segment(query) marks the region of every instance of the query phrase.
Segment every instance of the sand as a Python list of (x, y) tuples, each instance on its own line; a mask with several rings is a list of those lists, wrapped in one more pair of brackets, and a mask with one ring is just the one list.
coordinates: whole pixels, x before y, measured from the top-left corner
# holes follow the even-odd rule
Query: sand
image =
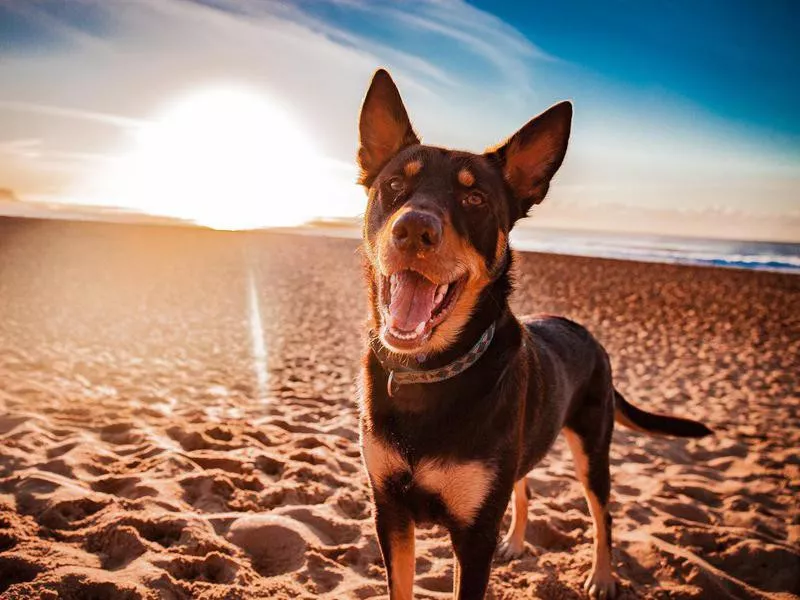
[[(0, 220), (0, 599), (97, 599), (378, 598), (386, 594), (358, 445), (355, 389), (366, 309), (355, 241), (268, 234), (234, 234), (185, 229)], [(796, 598), (800, 591), (800, 429), (799, 424), (800, 276), (649, 264), (537, 254), (520, 254), (515, 310), (564, 314), (588, 325), (611, 352), (619, 389), (639, 406), (699, 418), (715, 430), (715, 436), (697, 441), (657, 439), (618, 429), (612, 446), (614, 554), (622, 598)], [(590, 518), (562, 440), (529, 476), (532, 501), (525, 556), (492, 571), (491, 598), (579, 598), (591, 557)], [(433, 527), (418, 532), (416, 592), (418, 598), (448, 598), (452, 583), (452, 553), (445, 532)]]

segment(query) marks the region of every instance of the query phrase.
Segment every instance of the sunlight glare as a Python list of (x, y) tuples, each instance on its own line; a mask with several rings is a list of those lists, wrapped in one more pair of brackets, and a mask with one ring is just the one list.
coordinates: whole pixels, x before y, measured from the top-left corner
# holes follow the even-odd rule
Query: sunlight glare
[(266, 226), (290, 226), (299, 224), (325, 213), (324, 198), (331, 184), (331, 166), (320, 155), (311, 140), (285, 109), (256, 91), (236, 88), (217, 88), (197, 92), (175, 102), (162, 113), (137, 131), (132, 150), (122, 156), (105, 176), (95, 178), (90, 187), (74, 194), (100, 204), (113, 204), (143, 211), (151, 214), (177, 217), (220, 229), (239, 229)]
[(253, 364), (260, 400), (266, 401), (268, 389), (267, 353), (263, 324), (258, 296), (257, 286), (252, 268), (248, 271), (248, 307)]

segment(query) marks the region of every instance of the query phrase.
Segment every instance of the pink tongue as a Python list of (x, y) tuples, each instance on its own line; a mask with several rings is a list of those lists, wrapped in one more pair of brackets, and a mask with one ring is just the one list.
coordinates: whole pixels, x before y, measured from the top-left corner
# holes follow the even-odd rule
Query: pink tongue
[(415, 330), (419, 323), (430, 320), (434, 306), (434, 299), (437, 286), (421, 275), (413, 271), (406, 270), (396, 274), (391, 290), (391, 299), (389, 309), (391, 320), (390, 326), (402, 331), (409, 332)]

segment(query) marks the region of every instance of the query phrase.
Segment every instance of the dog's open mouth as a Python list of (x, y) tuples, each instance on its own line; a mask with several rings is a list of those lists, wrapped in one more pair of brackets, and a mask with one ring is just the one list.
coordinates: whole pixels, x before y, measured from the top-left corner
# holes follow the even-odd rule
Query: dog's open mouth
[(454, 306), (467, 278), (467, 274), (449, 283), (437, 284), (416, 271), (410, 270), (403, 270), (381, 279), (380, 299), (383, 322), (382, 333), (387, 343), (396, 349), (411, 350), (420, 346), (429, 339), (434, 329), (447, 318)]

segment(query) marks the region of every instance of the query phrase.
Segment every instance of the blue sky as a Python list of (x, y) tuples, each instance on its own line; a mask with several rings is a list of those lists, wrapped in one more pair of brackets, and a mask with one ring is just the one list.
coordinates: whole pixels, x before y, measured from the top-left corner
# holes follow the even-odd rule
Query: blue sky
[(480, 2), (476, 4), (511, 22), (554, 54), (635, 94), (637, 90), (659, 90), (692, 103), (704, 111), (797, 145), (800, 128), (797, 108), (800, 104), (800, 37), (796, 35), (796, 26), (800, 21), (800, 4), (791, 0), (764, 2), (736, 0), (676, 1), (655, 3), (614, 0), (602, 3), (585, 1), (539, 3), (534, 10), (526, 10), (521, 2)]
[[(795, 32), (800, 19), (800, 4), (792, 1), (750, 2), (739, 0), (677, 0), (658, 2), (572, 0), (565, 2), (537, 2), (479, 1), (472, 4), (509, 24), (555, 62), (536, 65), (531, 60), (530, 71), (538, 70), (544, 81), (567, 92), (584, 91), (584, 82), (629, 103), (659, 93), (709, 116), (718, 117), (796, 148), (800, 141), (800, 37)], [(398, 30), (392, 22), (377, 25), (372, 13), (352, 11), (352, 5), (309, 2), (306, 6), (331, 21), (352, 27), (365, 35), (387, 37), (397, 46), (406, 47), (422, 42), (427, 53), (436, 52), (440, 61), (451, 59), (450, 68), (491, 83), (492, 72), (455, 49), (448, 54), (448, 46), (422, 36), (412, 29)]]
[[(315, 0), (294, 3), (253, 0), (169, 0), (56, 2), (11, 0), (0, 7), (0, 187), (11, 187), (23, 198), (116, 203), (114, 186), (95, 186), (96, 173), (112, 173), (131, 154), (133, 130), (159, 120), (170, 105), (219, 86), (244, 86), (278, 104), (305, 133), (331, 173), (330, 200), (313, 208), (321, 217), (359, 214), (364, 195), (352, 186), (356, 112), (371, 72), (380, 65), (391, 68), (415, 123), (426, 142), (479, 150), (509, 135), (526, 120), (559, 99), (570, 98), (576, 104), (572, 146), (552, 193), (541, 209), (541, 222), (564, 217), (589, 228), (606, 213), (634, 221), (663, 216), (668, 232), (678, 232), (687, 212), (710, 223), (731, 222), (730, 236), (753, 219), (772, 219), (785, 239), (787, 223), (800, 223), (800, 66), (800, 44), (791, 27), (800, 20), (797, 2), (677, 1), (658, 3), (628, 1), (510, 2)], [(770, 237), (770, 229), (761, 221), (759, 237)]]

